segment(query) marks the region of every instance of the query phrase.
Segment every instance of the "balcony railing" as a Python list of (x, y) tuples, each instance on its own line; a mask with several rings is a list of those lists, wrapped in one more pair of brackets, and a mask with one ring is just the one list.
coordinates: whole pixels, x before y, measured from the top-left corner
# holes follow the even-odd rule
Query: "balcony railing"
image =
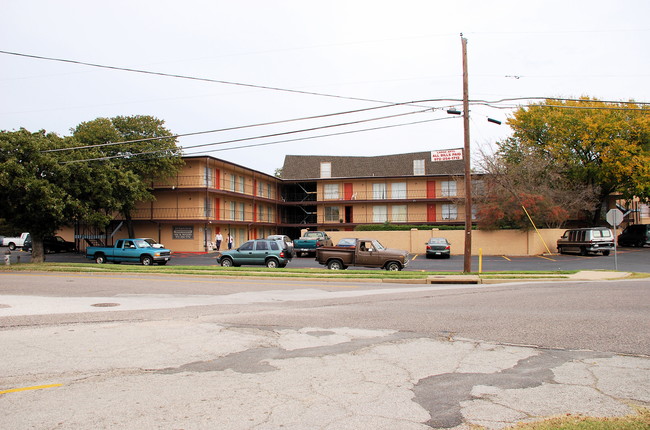
[(432, 196), (425, 190), (409, 190), (408, 192), (390, 193), (385, 193), (375, 192), (371, 191), (360, 191), (346, 194), (340, 193), (325, 193), (317, 194), (315, 193), (307, 195), (303, 194), (291, 194), (283, 195), (284, 201), (293, 203), (298, 202), (317, 202), (351, 201), (359, 200), (363, 201), (380, 200), (451, 200), (461, 198), (463, 196), (453, 195), (447, 195), (442, 193)]
[(203, 188), (226, 191), (250, 196), (254, 196), (263, 198), (272, 199), (276, 199), (276, 191), (275, 186), (272, 186), (269, 195), (269, 189), (265, 184), (260, 191), (259, 186), (255, 186), (247, 180), (243, 185), (239, 179), (233, 183), (228, 177), (217, 180), (203, 175), (182, 175), (162, 181), (157, 181), (153, 183), (154, 189), (160, 189), (171, 188), (175, 189), (192, 188)]
[(242, 212), (238, 210), (234, 211), (228, 209), (220, 209), (217, 214), (213, 207), (207, 209), (199, 207), (187, 208), (157, 208), (139, 208), (132, 211), (131, 215), (133, 220), (172, 220), (232, 222), (247, 222), (270, 223), (276, 223), (276, 214), (272, 213), (270, 217), (267, 211), (261, 214), (259, 212), (247, 211)]

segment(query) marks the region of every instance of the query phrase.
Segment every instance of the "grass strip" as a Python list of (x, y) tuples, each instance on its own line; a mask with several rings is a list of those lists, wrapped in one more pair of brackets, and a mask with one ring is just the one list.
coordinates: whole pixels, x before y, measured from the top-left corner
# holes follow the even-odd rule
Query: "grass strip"
[(512, 427), (508, 427), (508, 430), (646, 430), (650, 429), (650, 409), (640, 407), (636, 407), (638, 413), (620, 417), (612, 417), (602, 418), (586, 417), (578, 415), (573, 415), (553, 418), (537, 422), (521, 424)]
[[(352, 279), (358, 278), (367, 279), (425, 279), (430, 276), (461, 275), (459, 272), (403, 271), (392, 272), (381, 270), (350, 270), (334, 271), (326, 269), (308, 268), (294, 268), (272, 269), (264, 267), (241, 267), (201, 266), (148, 266), (125, 264), (105, 264), (101, 265), (84, 263), (25, 263), (8, 266), (0, 266), (0, 271), (35, 271), (58, 272), (99, 273), (132, 273), (192, 275), (227, 276), (251, 276), (285, 278), (311, 277), (317, 278)], [(487, 279), (500, 278), (518, 278), (541, 277), (556, 278), (575, 273), (578, 271), (555, 271), (551, 272), (535, 271), (485, 272), (479, 276)], [(477, 275), (476, 272), (469, 275)]]

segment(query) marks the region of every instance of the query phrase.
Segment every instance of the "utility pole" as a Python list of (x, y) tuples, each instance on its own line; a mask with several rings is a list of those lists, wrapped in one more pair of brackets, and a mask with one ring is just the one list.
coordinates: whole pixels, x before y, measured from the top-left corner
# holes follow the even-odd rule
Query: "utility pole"
[(467, 40), (461, 33), (462, 51), (463, 83), (463, 107), (464, 115), (463, 119), (464, 127), (464, 149), (463, 153), (464, 163), (465, 193), (465, 233), (464, 256), (464, 266), (463, 273), (471, 273), (472, 221), (472, 193), (470, 153), (469, 113), (468, 77), (467, 54)]

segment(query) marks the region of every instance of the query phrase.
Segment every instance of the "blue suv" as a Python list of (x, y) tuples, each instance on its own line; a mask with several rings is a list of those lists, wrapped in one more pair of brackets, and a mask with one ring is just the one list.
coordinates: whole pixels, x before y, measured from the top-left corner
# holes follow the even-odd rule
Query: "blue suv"
[(279, 241), (264, 239), (249, 240), (236, 249), (222, 252), (216, 259), (218, 264), (225, 267), (237, 267), (243, 265), (265, 265), (270, 268), (285, 267), (291, 259), (290, 253), (286, 251)]

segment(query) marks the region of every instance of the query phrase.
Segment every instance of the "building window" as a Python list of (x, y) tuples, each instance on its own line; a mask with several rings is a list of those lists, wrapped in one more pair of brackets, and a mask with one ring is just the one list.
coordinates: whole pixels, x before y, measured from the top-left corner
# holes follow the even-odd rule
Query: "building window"
[(373, 191), (373, 199), (386, 199), (387, 197), (386, 188), (386, 184), (384, 183), (376, 183), (372, 185)]
[(413, 160), (413, 174), (416, 175), (425, 175), (425, 160), (421, 159), (423, 160)]
[(458, 216), (458, 214), (457, 205), (453, 204), (443, 204), (442, 207), (442, 219), (445, 220), (456, 220)]
[(407, 206), (405, 205), (393, 205), (391, 209), (392, 212), (391, 217), (391, 221), (394, 222), (407, 222)]
[(273, 222), (273, 211), (271, 207), (270, 206), (268, 207), (267, 208), (268, 222)]
[(258, 182), (258, 196), (260, 197), (264, 197), (264, 185), (262, 181)]
[(441, 181), (441, 190), (442, 196), (448, 197), (452, 197), (457, 195), (457, 190), (456, 181)]
[(268, 198), (272, 198), (272, 189), (271, 184), (267, 184), (267, 196)]
[(394, 199), (406, 199), (407, 195), (406, 194), (406, 183), (404, 182), (401, 182), (397, 183), (392, 183), (391, 186), (391, 198)]
[(261, 205), (259, 206), (258, 207), (258, 221), (263, 222), (264, 220), (264, 215), (265, 211), (263, 206)]
[(383, 223), (388, 221), (387, 212), (387, 206), (373, 206), (373, 222), (378, 223)]
[(229, 190), (234, 192), (235, 190), (236, 192), (236, 177), (234, 174), (230, 174), (230, 185)]
[(236, 203), (231, 201), (230, 203), (229, 201), (230, 211), (230, 220), (235, 220), (236, 218)]
[(239, 192), (243, 194), (245, 193), (245, 177), (241, 176), (239, 178)]
[(245, 205), (244, 203), (240, 203), (239, 205), (240, 209), (239, 218), (240, 221), (245, 221)]
[(213, 169), (209, 168), (210, 167), (205, 167), (204, 174), (204, 186), (212, 188), (214, 185), (214, 174)]
[(340, 220), (339, 211), (339, 207), (337, 206), (329, 206), (325, 207), (325, 222), (337, 222)]
[(331, 178), (331, 162), (321, 162), (320, 165), (320, 177), (323, 178)]
[(324, 184), (324, 199), (327, 200), (338, 200), (339, 198), (339, 185), (337, 184), (331, 184), (327, 183), (329, 184)]
[(211, 203), (211, 199), (206, 197), (204, 200), (204, 217), (208, 218), (212, 218), (213, 217), (213, 213)]

